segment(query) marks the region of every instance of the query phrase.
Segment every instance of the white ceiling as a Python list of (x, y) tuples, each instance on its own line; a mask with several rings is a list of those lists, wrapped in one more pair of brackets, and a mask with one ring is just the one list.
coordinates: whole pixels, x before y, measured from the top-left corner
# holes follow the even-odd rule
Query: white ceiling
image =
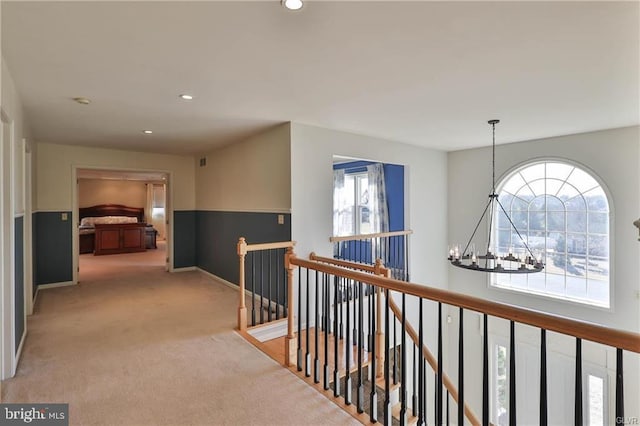
[[(490, 145), (489, 118), (500, 118), (496, 142), (502, 143), (640, 124), (639, 2), (346, 2), (308, 1), (300, 12), (285, 11), (275, 0), (254, 2), (2, 2), (2, 50), (23, 102), (36, 141), (172, 153), (196, 153), (246, 137), (281, 122), (293, 121), (447, 150)], [(71, 101), (76, 95), (92, 99), (87, 107)], [(191, 103), (178, 99), (180, 92), (195, 95)], [(142, 129), (153, 129), (153, 135), (142, 135)]]

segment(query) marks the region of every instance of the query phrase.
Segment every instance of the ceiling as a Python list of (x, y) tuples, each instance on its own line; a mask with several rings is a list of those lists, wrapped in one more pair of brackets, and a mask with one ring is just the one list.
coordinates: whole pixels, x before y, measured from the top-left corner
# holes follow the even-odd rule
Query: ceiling
[[(274, 0), (253, 2), (126, 2), (21, 2), (2, 1), (2, 52), (22, 99), (35, 141), (169, 153), (197, 153), (242, 139), (282, 122), (293, 121), (450, 151), (491, 144), (488, 119), (499, 118), (497, 144), (640, 124), (639, 2), (348, 2), (308, 1), (300, 12), (287, 11)], [(80, 96), (92, 99), (89, 105), (79, 105), (70, 99)], [(177, 97), (184, 92), (196, 98), (186, 102)], [(150, 136), (141, 132), (145, 129), (154, 130)]]

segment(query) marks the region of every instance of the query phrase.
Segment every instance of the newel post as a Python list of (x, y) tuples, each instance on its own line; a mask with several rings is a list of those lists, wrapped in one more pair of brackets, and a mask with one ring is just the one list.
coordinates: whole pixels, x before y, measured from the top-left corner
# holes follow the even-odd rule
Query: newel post
[(294, 328), (294, 324), (295, 320), (294, 315), (294, 266), (291, 262), (292, 259), (296, 257), (292, 247), (288, 247), (285, 257), (285, 267), (287, 271), (287, 308), (288, 312), (287, 323), (287, 335), (285, 339), (285, 366), (291, 366), (295, 365), (296, 359), (296, 338)]
[(237, 246), (237, 251), (239, 258), (239, 296), (238, 319), (238, 329), (241, 331), (246, 331), (247, 327), (247, 311), (245, 303), (245, 258), (247, 251), (247, 245), (244, 237), (240, 237)]
[[(381, 287), (376, 287), (376, 334), (375, 338), (376, 352), (376, 377), (383, 377), (384, 373), (384, 359), (387, 354), (388, 348), (385, 351), (384, 342), (385, 342), (383, 328), (382, 305), (382, 299), (383, 293)], [(376, 258), (374, 269), (376, 275), (386, 277), (388, 277), (391, 271), (385, 268), (380, 258)], [(387, 311), (385, 315), (389, 314)]]

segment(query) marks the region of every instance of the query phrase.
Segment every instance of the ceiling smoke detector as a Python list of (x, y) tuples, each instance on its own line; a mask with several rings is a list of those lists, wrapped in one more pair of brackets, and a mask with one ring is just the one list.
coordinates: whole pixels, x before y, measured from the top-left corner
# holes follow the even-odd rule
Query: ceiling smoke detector
[(72, 100), (79, 104), (86, 105), (87, 105), (91, 103), (91, 100), (87, 98), (83, 97), (76, 97), (72, 98)]

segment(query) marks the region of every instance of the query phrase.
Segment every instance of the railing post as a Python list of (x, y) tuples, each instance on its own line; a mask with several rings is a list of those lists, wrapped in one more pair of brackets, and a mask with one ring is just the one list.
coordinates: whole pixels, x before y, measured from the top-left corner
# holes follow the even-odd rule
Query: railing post
[(245, 303), (245, 258), (247, 251), (247, 244), (244, 237), (240, 237), (237, 246), (237, 253), (239, 257), (239, 294), (238, 319), (238, 329), (241, 331), (246, 331), (247, 327), (247, 309)]
[(295, 365), (297, 347), (296, 346), (296, 338), (294, 330), (295, 313), (294, 302), (294, 266), (291, 262), (291, 258), (296, 257), (292, 247), (288, 247), (285, 257), (285, 267), (287, 271), (287, 284), (288, 286), (287, 291), (288, 299), (287, 297), (288, 314), (287, 321), (288, 325), (287, 330), (287, 335), (285, 339), (285, 366), (291, 366)]

